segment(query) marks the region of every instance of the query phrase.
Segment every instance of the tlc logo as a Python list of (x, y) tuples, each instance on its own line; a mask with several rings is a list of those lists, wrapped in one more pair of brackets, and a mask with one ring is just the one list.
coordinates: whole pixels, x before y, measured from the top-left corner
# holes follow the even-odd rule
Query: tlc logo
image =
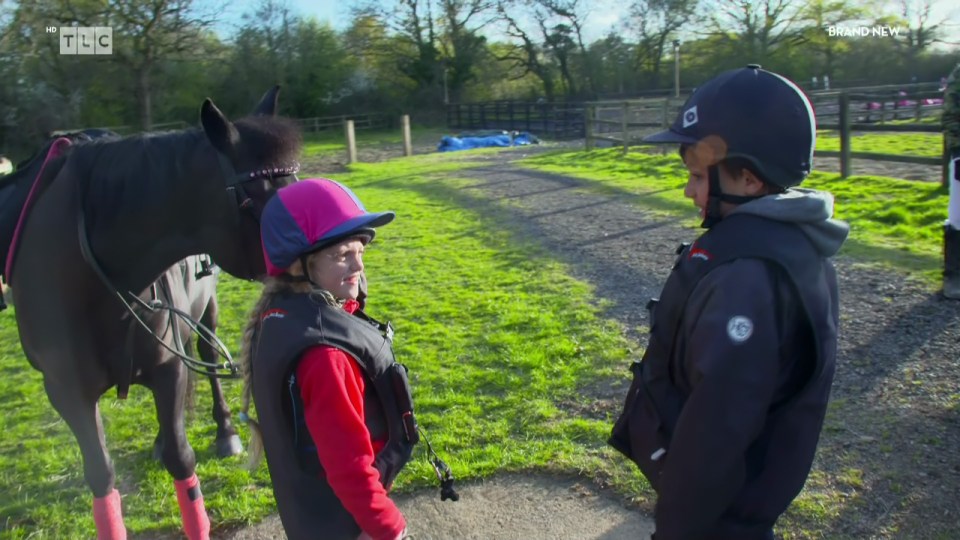
[(60, 55), (112, 55), (113, 45), (113, 32), (112, 27), (77, 27), (73, 26), (65, 27), (58, 27), (47, 26), (46, 33), (59, 33)]

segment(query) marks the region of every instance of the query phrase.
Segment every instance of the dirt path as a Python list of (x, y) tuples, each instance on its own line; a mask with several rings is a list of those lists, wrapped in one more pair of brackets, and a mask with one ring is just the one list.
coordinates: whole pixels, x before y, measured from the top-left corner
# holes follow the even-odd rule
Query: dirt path
[[(960, 302), (945, 301), (940, 295), (899, 275), (838, 258), (842, 300), (840, 357), (832, 404), (812, 475), (805, 488), (809, 503), (792, 511), (793, 530), (777, 530), (794, 538), (954, 538), (960, 517), (960, 388)], [(537, 240), (569, 266), (574, 275), (595, 285), (598, 296), (611, 300), (608, 316), (618, 319), (637, 340), (646, 317), (643, 305), (663, 284), (677, 243), (693, 238), (697, 232), (641, 212), (630, 198), (582, 192), (576, 179), (515, 168), (508, 161), (539, 149), (505, 151), (500, 158), (488, 157), (489, 165), (461, 174), (477, 180), (464, 192), (463, 200), (525, 238)], [(591, 479), (537, 475), (507, 475), (459, 488), (463, 499), (459, 503), (440, 502), (435, 489), (397, 496), (416, 539), (482, 538), (487, 539), (647, 539), (652, 524), (641, 513), (596, 487)], [(569, 408), (570, 413), (606, 419), (617, 412), (625, 390), (615, 384), (583, 389), (594, 398), (589, 408)], [(248, 540), (283, 537), (277, 518), (271, 518), (256, 526), (216, 537)], [(335, 164), (307, 163), (305, 169), (335, 176)]]
[[(396, 499), (416, 540), (557, 539), (634, 540), (648, 538), (652, 531), (652, 524), (636, 511), (628, 509), (615, 499), (597, 491), (588, 480), (534, 475), (501, 475), (479, 483), (466, 484), (458, 488), (461, 495), (459, 502), (441, 501), (436, 490), (400, 495)], [(263, 540), (283, 537), (278, 518), (274, 516), (257, 525), (222, 537), (231, 540)]]

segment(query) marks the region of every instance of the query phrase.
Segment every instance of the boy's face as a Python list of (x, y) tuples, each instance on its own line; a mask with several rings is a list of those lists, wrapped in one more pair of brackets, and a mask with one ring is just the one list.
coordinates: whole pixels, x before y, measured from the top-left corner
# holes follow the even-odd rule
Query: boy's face
[[(688, 178), (684, 190), (684, 196), (692, 200), (699, 211), (700, 220), (705, 219), (710, 190), (709, 173), (708, 175), (709, 162), (702, 160), (698, 160), (689, 152), (685, 152), (683, 161), (688, 171)], [(763, 194), (765, 189), (761, 181), (748, 170), (742, 169), (734, 175), (723, 166), (718, 166), (719, 180), (722, 193), (730, 195), (745, 196), (757, 196)], [(736, 205), (721, 201), (720, 209), (721, 217), (726, 216)]]

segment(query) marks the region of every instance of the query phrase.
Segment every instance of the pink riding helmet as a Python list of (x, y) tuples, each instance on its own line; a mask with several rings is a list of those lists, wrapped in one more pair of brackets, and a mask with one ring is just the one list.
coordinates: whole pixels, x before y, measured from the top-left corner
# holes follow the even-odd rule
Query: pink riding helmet
[(282, 188), (266, 203), (261, 216), (261, 232), (264, 257), (268, 274), (272, 276), (280, 275), (302, 255), (312, 252), (359, 234), (372, 239), (375, 233), (374, 228), (387, 224), (395, 218), (394, 212), (368, 213), (358, 198), (349, 188), (335, 181), (323, 178), (311, 178), (299, 181)]

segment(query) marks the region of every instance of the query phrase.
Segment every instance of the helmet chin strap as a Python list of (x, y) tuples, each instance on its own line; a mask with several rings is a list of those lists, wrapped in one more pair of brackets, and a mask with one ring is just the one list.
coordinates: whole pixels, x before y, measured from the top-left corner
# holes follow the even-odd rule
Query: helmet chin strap
[(708, 194), (708, 200), (705, 211), (705, 217), (701, 224), (701, 228), (710, 228), (722, 220), (723, 216), (721, 212), (721, 202), (725, 202), (738, 205), (746, 203), (761, 197), (762, 196), (742, 196), (723, 193), (720, 185), (719, 176), (719, 166), (716, 164), (708, 166), (709, 189)]
[(298, 276), (294, 276), (290, 275), (288, 280), (295, 282), (308, 282), (317, 288), (321, 288), (320, 285), (313, 281), (308, 272), (307, 257), (306, 255), (300, 255), (299, 260), (301, 263), (303, 274)]

